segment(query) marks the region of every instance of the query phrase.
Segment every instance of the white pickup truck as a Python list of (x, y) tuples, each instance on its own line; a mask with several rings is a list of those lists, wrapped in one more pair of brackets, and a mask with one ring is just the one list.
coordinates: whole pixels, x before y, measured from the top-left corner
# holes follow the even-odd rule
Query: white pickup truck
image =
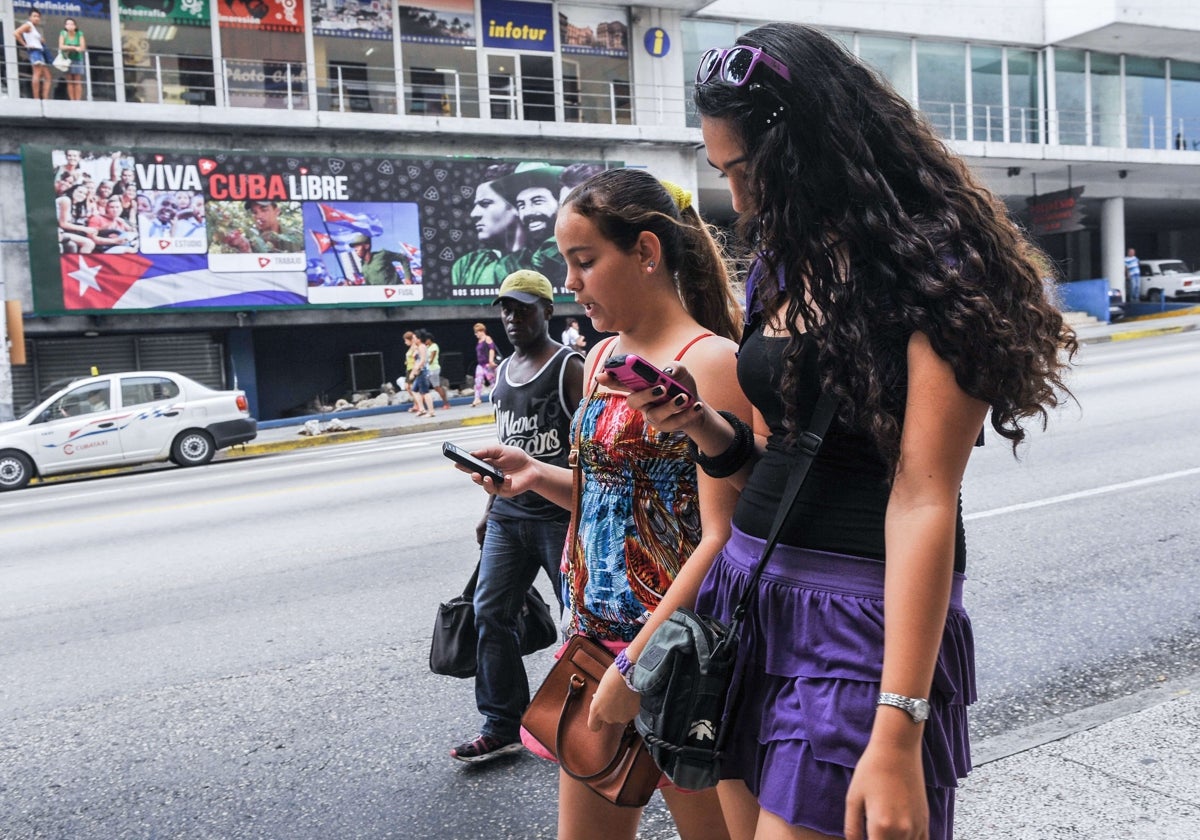
[(1200, 274), (1192, 272), (1183, 261), (1176, 259), (1152, 259), (1139, 261), (1140, 274), (1139, 299), (1156, 302), (1166, 299), (1200, 299)]

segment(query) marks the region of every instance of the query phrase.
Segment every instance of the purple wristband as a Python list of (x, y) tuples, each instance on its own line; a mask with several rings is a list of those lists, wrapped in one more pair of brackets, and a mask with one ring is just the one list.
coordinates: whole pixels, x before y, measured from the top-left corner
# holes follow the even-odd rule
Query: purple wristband
[(629, 690), (637, 693), (641, 693), (633, 686), (631, 678), (634, 667), (636, 663), (629, 660), (625, 650), (621, 650), (617, 655), (613, 663)]

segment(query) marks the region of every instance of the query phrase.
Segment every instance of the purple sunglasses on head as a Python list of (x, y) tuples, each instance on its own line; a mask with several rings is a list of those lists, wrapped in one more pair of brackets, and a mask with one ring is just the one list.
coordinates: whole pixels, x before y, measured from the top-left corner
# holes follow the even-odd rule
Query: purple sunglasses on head
[(695, 81), (698, 86), (711, 82), (716, 77), (735, 86), (743, 86), (747, 83), (757, 65), (764, 64), (787, 82), (791, 81), (789, 70), (784, 64), (756, 47), (739, 45), (726, 49), (710, 49), (702, 55), (697, 69)]

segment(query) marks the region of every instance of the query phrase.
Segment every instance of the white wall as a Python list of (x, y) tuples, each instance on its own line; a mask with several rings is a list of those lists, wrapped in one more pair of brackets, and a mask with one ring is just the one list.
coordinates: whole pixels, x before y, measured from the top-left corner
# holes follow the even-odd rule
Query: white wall
[[(882, 0), (757, 0), (751, 4), (744, 0), (716, 0), (701, 11), (699, 15), (749, 21), (789, 21), (812, 24), (818, 27), (877, 33), (919, 34), (920, 36), (998, 42), (1015, 45), (1040, 45), (1044, 43), (1043, 8), (1044, 0), (1005, 0), (1004, 4), (991, 0), (909, 0), (893, 3)], [(1089, 0), (1105, 6), (1111, 0)]]
[[(1132, 3), (1121, 0), (1045, 0), (1046, 38), (1048, 43), (1056, 43), (1114, 24), (1138, 27), (1160, 27), (1172, 30), (1200, 30), (1200, 4), (1179, 2), (1179, 0), (1138, 0)], [(1111, 51), (1121, 52), (1119, 43), (1113, 43)]]

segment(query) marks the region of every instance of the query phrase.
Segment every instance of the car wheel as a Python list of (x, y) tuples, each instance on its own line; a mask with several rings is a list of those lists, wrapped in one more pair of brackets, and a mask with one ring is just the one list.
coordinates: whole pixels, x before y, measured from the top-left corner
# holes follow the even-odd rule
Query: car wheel
[(21, 489), (27, 485), (33, 476), (33, 463), (25, 454), (15, 451), (0, 452), (0, 491)]
[(205, 431), (192, 429), (182, 433), (174, 440), (171, 450), (171, 460), (179, 466), (199, 466), (209, 463), (215, 455), (215, 447), (212, 437)]
[(1150, 289), (1147, 298), (1151, 302), (1157, 303), (1162, 301), (1163, 297), (1163, 293), (1161, 289)]

